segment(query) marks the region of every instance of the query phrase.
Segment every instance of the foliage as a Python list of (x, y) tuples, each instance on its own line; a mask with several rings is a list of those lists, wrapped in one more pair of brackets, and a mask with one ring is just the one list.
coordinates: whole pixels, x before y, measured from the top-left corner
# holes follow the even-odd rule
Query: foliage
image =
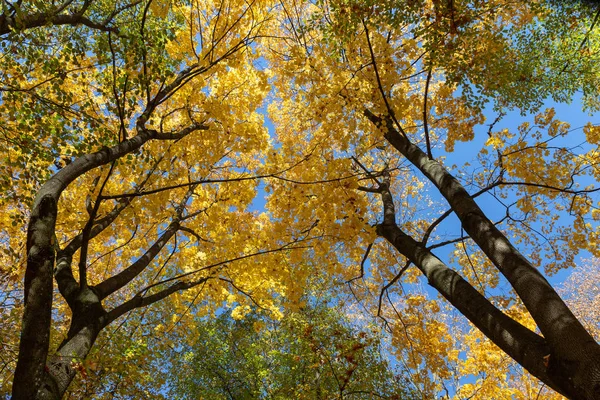
[(586, 327), (596, 340), (600, 340), (600, 315), (598, 315), (599, 308), (596, 306), (600, 300), (600, 272), (599, 274), (600, 263), (598, 259), (589, 259), (580, 267), (572, 273), (563, 285), (561, 292), (572, 308), (575, 314), (580, 317)]
[[(581, 252), (599, 256), (598, 193), (600, 131), (593, 121), (574, 129), (552, 108), (542, 109), (546, 98), (568, 103), (578, 91), (587, 110), (598, 110), (597, 12), (576, 2), (447, 1), (269, 0), (108, 0), (22, 1), (4, 2), (0, 19), (0, 141), (7, 150), (0, 157), (1, 316), (9, 323), (0, 330), (3, 355), (1, 390), (17, 399), (75, 397), (160, 398), (166, 367), (195, 360), (171, 359), (174, 349), (195, 352), (194, 327), (198, 324), (222, 352), (211, 355), (229, 359), (231, 346), (217, 331), (239, 334), (258, 321), (277, 336), (240, 335), (239, 342), (252, 363), (231, 366), (244, 376), (269, 361), (310, 370), (301, 376), (273, 375), (269, 389), (296, 384), (290, 378), (321, 376), (326, 390), (344, 387), (339, 379), (352, 365), (342, 351), (379, 336), (350, 325), (339, 313), (351, 307), (328, 311), (308, 294), (315, 275), (372, 323), (379, 322), (393, 345), (391, 352), (420, 397), (508, 398), (542, 390), (535, 378), (521, 378), (507, 362), (509, 356), (552, 390), (571, 398), (592, 399), (600, 393), (600, 347), (545, 278), (575, 264)], [(291, 345), (291, 331), (303, 327), (318, 314), (311, 332), (275, 358), (256, 359), (263, 346)], [(351, 382), (367, 390), (392, 379), (383, 373)], [(384, 368), (375, 347), (361, 353), (367, 367)], [(511, 109), (526, 115), (524, 123), (505, 125)], [(320, 364), (326, 354), (343, 358), (328, 369)], [(432, 291), (420, 288), (426, 279)]]
[(339, 398), (370, 398), (407, 399), (411, 398), (401, 375), (395, 372), (385, 359), (382, 338), (372, 333), (370, 329), (360, 330), (336, 308), (330, 308), (325, 300), (315, 298), (300, 310), (286, 313), (279, 322), (254, 312), (239, 320), (232, 318), (230, 313), (226, 312), (206, 322), (199, 322), (195, 327), (193, 344), (175, 349), (181, 356), (168, 358), (179, 360), (172, 366), (168, 386), (174, 388), (169, 396), (175, 398), (293, 399)]
[[(569, 124), (559, 119), (553, 109), (538, 109), (548, 95), (563, 101), (571, 99), (573, 92), (594, 82), (595, 51), (574, 60), (576, 78), (563, 83), (565, 58), (584, 36), (595, 46), (592, 12), (570, 8), (579, 17), (569, 29), (563, 28), (565, 16), (542, 4), (502, 2), (415, 2), (395, 13), (393, 3), (322, 2), (282, 17), (290, 32), (284, 47), (269, 53), (278, 100), (269, 110), (284, 154), (309, 158), (310, 170), (291, 170), (287, 175), (291, 181), (272, 181), (268, 205), (288, 222), (300, 212), (304, 220), (318, 221), (321, 233), (332, 229), (330, 248), (340, 248), (356, 268), (343, 271), (342, 278), (358, 286), (359, 297), (374, 314), (389, 319), (399, 356), (407, 359), (418, 378), (425, 397), (437, 397), (451, 378), (452, 365), (461, 361), (449, 349), (457, 347), (437, 300), (408, 292), (398, 282), (414, 283), (419, 274), (500, 348), (552, 388), (575, 398), (594, 398), (592, 373), (584, 372), (579, 389), (557, 388), (567, 380), (559, 371), (568, 361), (594, 369), (598, 359), (596, 344), (575, 356), (588, 343), (595, 343), (536, 268), (550, 275), (572, 266), (580, 250), (597, 253), (597, 144), (592, 123), (583, 129), (587, 142), (573, 147), (574, 133)], [(305, 202), (303, 181), (334, 181), (329, 165), (351, 159), (352, 163), (345, 171), (335, 168), (339, 180), (361, 173), (357, 191), (345, 194), (348, 203), (333, 221), (345, 224), (342, 235), (323, 220), (318, 204), (333, 204), (326, 194), (311, 189), (315, 203)], [(535, 113), (526, 123), (502, 129), (503, 117), (512, 109)], [(366, 233), (371, 225), (385, 241), (376, 241), (363, 233), (362, 243), (345, 235), (354, 229), (352, 216), (365, 223), (360, 229)], [(581, 333), (580, 348), (559, 349), (570, 329), (569, 341)], [(584, 92), (588, 108), (597, 100), (597, 86)], [(296, 201), (287, 211), (279, 206), (282, 196)], [(533, 42), (552, 38), (551, 45), (531, 49)], [(440, 249), (454, 247), (451, 266)], [(470, 152), (467, 157), (451, 154), (460, 146)], [(523, 356), (523, 348), (536, 349), (537, 355)], [(489, 114), (493, 118), (488, 129), (480, 129)], [(558, 313), (569, 328), (557, 328)], [(494, 399), (509, 396), (509, 392), (486, 395)], [(483, 108), (486, 103), (493, 103), (493, 113)], [(442, 357), (427, 349), (441, 349)], [(458, 142), (473, 142), (467, 148)], [(514, 291), (503, 290), (508, 283)]]

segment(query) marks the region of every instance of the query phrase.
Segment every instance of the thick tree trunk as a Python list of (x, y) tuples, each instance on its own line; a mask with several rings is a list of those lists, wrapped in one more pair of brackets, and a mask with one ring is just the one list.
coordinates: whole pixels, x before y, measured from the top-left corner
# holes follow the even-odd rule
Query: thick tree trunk
[(485, 215), (474, 200), (456, 178), (449, 173), (441, 164), (430, 158), (404, 135), (395, 128), (394, 123), (389, 117), (383, 119), (366, 110), (365, 114), (378, 128), (382, 129), (388, 142), (427, 177), (439, 190), (461, 222), (465, 230), (514, 288), (538, 326), (551, 350), (547, 358), (548, 374), (553, 376), (552, 381), (545, 381), (549, 386), (557, 385), (570, 397), (576, 399), (600, 399), (600, 347), (568, 308), (549, 283), (510, 242)]
[(79, 292), (72, 303), (73, 317), (67, 337), (59, 347), (55, 354), (48, 357), (45, 369), (44, 380), (37, 393), (30, 399), (43, 400), (51, 399), (56, 400), (62, 398), (78, 371), (78, 366), (82, 363), (92, 347), (99, 333), (103, 327), (106, 313), (102, 307), (99, 298), (92, 289), (87, 288)]
[(99, 332), (94, 326), (86, 326), (81, 329), (71, 338), (63, 343), (56, 353), (48, 357), (48, 361), (46, 365), (46, 371), (43, 384), (39, 389), (35, 397), (30, 399), (43, 400), (51, 399), (56, 400), (61, 399), (64, 395), (68, 387), (77, 374), (78, 370), (77, 366), (83, 361), (91, 349), (96, 339)]
[(34, 202), (28, 228), (27, 243), (27, 263), (25, 275), (24, 310), (19, 351), (13, 384), (13, 400), (32, 400), (44, 381), (46, 359), (48, 354), (51, 319), (53, 280), (56, 247), (55, 238), (55, 227), (58, 200), (63, 190), (78, 177), (98, 166), (104, 165), (139, 148), (146, 142), (155, 137), (157, 132), (142, 130), (138, 135), (111, 148), (106, 148), (98, 152), (82, 156), (61, 170), (42, 186)]
[(24, 308), (18, 357), (13, 384), (13, 400), (33, 399), (44, 378), (44, 364), (47, 356), (50, 332), (53, 279), (53, 270), (55, 254), (54, 232), (57, 212), (56, 201), (51, 195), (42, 196), (33, 210), (28, 228), (27, 245), (27, 267), (25, 275)]

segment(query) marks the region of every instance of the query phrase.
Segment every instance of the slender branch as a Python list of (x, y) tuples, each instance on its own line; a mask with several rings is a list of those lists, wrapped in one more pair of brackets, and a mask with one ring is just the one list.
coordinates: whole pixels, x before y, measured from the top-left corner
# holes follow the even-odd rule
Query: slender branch
[(308, 247), (306, 246), (291, 246), (291, 244), (287, 244), (278, 248), (270, 250), (265, 250), (252, 253), (240, 256), (225, 260), (202, 267), (195, 270), (191, 271), (165, 279), (159, 282), (154, 283), (150, 285), (143, 289), (140, 293), (144, 293), (146, 292), (154, 287), (185, 278), (192, 275), (197, 274), (201, 272), (223, 266), (227, 264), (256, 256), (285, 251), (296, 249), (303, 249)]
[[(451, 208), (447, 210), (430, 225), (427, 229), (421, 241), (424, 245), (426, 245), (434, 229), (445, 219), (453, 213), (453, 211)], [(473, 194), (472, 197), (474, 199), (485, 193), (486, 193), (501, 183), (497, 181), (493, 183)], [(440, 244), (435, 244), (437, 245), (430, 246), (429, 249), (432, 249), (436, 247), (440, 247)], [(445, 242), (443, 245), (451, 243), (449, 242)]]
[(101, 199), (102, 192), (110, 178), (114, 169), (115, 163), (113, 160), (107, 175), (101, 186), (97, 197), (86, 224), (82, 232), (82, 234), (79, 264), (79, 269), (80, 289), (83, 290), (88, 287), (87, 280), (87, 254), (91, 231), (94, 224), (94, 221), (100, 206), (102, 200)]
[(127, 84), (129, 76), (130, 75), (126, 75), (125, 81), (123, 87), (123, 101), (121, 102), (120, 96), (117, 87), (117, 74), (116, 57), (113, 46), (112, 39), (112, 35), (110, 31), (108, 34), (108, 41), (111, 54), (112, 62), (112, 89), (115, 100), (117, 110), (120, 123), (119, 141), (127, 140), (127, 132), (125, 124), (125, 110), (126, 100)]
[(374, 174), (370, 171), (354, 156), (351, 156), (352, 160), (362, 169), (366, 172), (367, 177), (373, 180), (379, 187), (381, 184), (381, 183)]
[(136, 0), (128, 4), (118, 8), (115, 7), (114, 11), (106, 17), (106, 18), (102, 23), (102, 25), (108, 26), (116, 16), (126, 10), (134, 7), (142, 2), (142, 0)]
[(214, 243), (213, 242), (207, 239), (202, 238), (199, 234), (192, 229), (183, 226), (179, 226), (179, 231), (187, 232), (188, 233), (195, 237), (197, 241), (202, 241), (210, 243)]
[(350, 283), (354, 281), (355, 280), (360, 279), (364, 277), (364, 265), (368, 258), (370, 252), (374, 243), (370, 243), (367, 247), (364, 255), (360, 264), (360, 270), (361, 272), (359, 276), (352, 278), (345, 283)]
[(142, 56), (142, 84), (145, 88), (146, 95), (146, 99), (147, 103), (150, 103), (151, 94), (150, 93), (150, 88), (147, 76), (148, 76), (147, 69), (147, 50), (145, 44), (146, 39), (145, 36), (145, 27), (148, 14), (151, 5), (153, 0), (149, 0), (146, 4), (142, 13), (142, 17), (140, 27), (140, 36), (142, 40), (142, 46), (141, 50)]
[(381, 316), (381, 314), (382, 300), (383, 296), (392, 285), (396, 283), (408, 268), (410, 267), (411, 263), (410, 261), (407, 261), (403, 267), (401, 269), (388, 284), (385, 285), (381, 290), (378, 303), (378, 307), (377, 316)]
[(448, 209), (450, 210), (447, 210), (430, 225), (427, 229), (421, 241), (422, 244), (426, 245), (428, 241), (431, 234), (438, 225), (445, 219), (453, 213), (452, 209)]
[(546, 189), (558, 192), (576, 195), (586, 194), (590, 193), (594, 193), (600, 191), (600, 187), (588, 189), (575, 190), (571, 189), (563, 188), (545, 184), (528, 182), (518, 181), (512, 181), (514, 182), (506, 181), (500, 181), (496, 183), (496, 186), (524, 186), (538, 188)]
[(465, 230), (461, 229), (461, 237), (460, 237), (463, 250), (466, 256), (472, 271), (476, 279), (482, 294), (486, 295), (485, 288), (481, 281), (473, 263), (470, 255), (468, 251), (467, 246), (465, 242), (464, 231)]
[(180, 222), (186, 205), (192, 195), (197, 185), (191, 185), (186, 193), (175, 208), (175, 216), (170, 224), (157, 241), (146, 251), (144, 255), (131, 265), (116, 275), (107, 279), (95, 287), (98, 296), (101, 300), (120, 289), (130, 282), (141, 273), (143, 272), (150, 263), (159, 253), (180, 228)]
[(362, 21), (368, 46), (371, 59), (374, 70), (376, 77), (378, 88), (385, 104), (387, 110), (389, 114), (396, 124), (400, 132), (406, 137), (406, 133), (396, 118), (393, 110), (390, 105), (382, 83), (377, 64), (374, 51), (371, 43), (369, 31), (367, 26), (364, 20)]
[[(597, 23), (599, 19), (600, 15), (600, 7), (596, 12), (594, 18), (590, 27), (581, 42), (575, 54), (579, 53), (583, 47), (588, 42), (589, 38), (590, 35)], [(560, 74), (564, 73), (567, 69), (569, 67), (570, 63), (571, 62), (567, 61), (564, 66), (560, 72)], [(579, 57), (574, 55), (570, 57), (569, 56), (569, 60), (578, 59), (579, 59)]]
[(203, 184), (239, 182), (268, 178), (274, 176), (269, 174), (267, 175), (259, 175), (235, 178), (217, 179), (201, 179), (179, 184), (171, 185), (153, 189), (148, 189), (141, 191), (137, 191), (129, 193), (124, 193), (112, 195), (104, 195), (102, 199), (122, 199), (127, 198), (140, 197), (180, 188), (188, 187)]
[(357, 190), (369, 193), (381, 194), (381, 190), (378, 188), (373, 188), (361, 186), (359, 186), (358, 185)]
[(134, 297), (118, 306), (107, 313), (103, 318), (102, 325), (106, 326), (124, 314), (134, 309), (147, 306), (165, 298), (176, 292), (192, 288), (208, 281), (212, 277), (204, 277), (194, 281), (180, 281), (156, 293), (147, 296), (143, 296), (143, 292), (139, 292)]
[(74, 0), (65, 0), (65, 2), (58, 7), (58, 8), (54, 10), (54, 13), (58, 14), (68, 7)]
[(264, 307), (257, 303), (255, 299), (253, 298), (251, 294), (245, 291), (235, 284), (233, 280), (226, 278), (219, 277), (218, 279), (225, 282), (229, 283), (232, 287), (247, 297), (251, 300), (253, 304), (254, 304), (259, 308), (265, 310), (266, 310)]
[(428, 114), (427, 110), (428, 94), (430, 83), (432, 76), (432, 67), (430, 66), (427, 76), (426, 80), (424, 97), (423, 104), (423, 111), (424, 133), (426, 142), (426, 146), (427, 154), (430, 159), (433, 159), (431, 147), (429, 131), (428, 122)]
[(271, 178), (297, 184), (308, 185), (323, 183), (336, 182), (356, 177), (356, 175), (352, 175), (317, 181), (298, 181), (278, 176), (296, 167), (299, 163), (294, 165), (281, 171), (270, 174), (257, 175), (233, 178), (215, 179), (201, 179), (179, 184), (165, 186), (160, 188), (137, 191), (130, 193), (125, 193), (113, 195), (103, 195), (101, 199), (118, 199), (144, 196), (154, 194), (179, 188), (188, 187), (200, 184), (225, 183), (232, 182), (240, 182), (245, 181)]

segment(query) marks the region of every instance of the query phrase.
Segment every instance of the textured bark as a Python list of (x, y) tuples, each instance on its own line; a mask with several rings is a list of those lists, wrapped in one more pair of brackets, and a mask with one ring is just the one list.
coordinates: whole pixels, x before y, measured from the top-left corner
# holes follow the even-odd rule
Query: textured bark
[[(25, 277), (24, 311), (18, 360), (13, 383), (13, 400), (28, 400), (34, 398), (44, 379), (44, 368), (48, 354), (51, 319), (53, 280), (53, 273), (55, 258), (55, 226), (58, 200), (63, 190), (78, 177), (94, 168), (108, 163), (140, 147), (155, 136), (156, 132), (142, 130), (140, 134), (111, 148), (106, 148), (98, 152), (82, 156), (61, 170), (42, 186), (35, 200), (28, 228), (27, 251), (28, 256)], [(74, 290), (72, 285), (63, 287), (72, 295)]]
[(430, 158), (417, 146), (410, 142), (404, 133), (397, 130), (392, 119), (388, 117), (383, 119), (366, 110), (365, 114), (369, 120), (382, 130), (387, 141), (416, 167), (437, 187), (461, 222), (465, 230), (514, 288), (538, 326), (549, 346), (548, 373), (553, 376), (554, 381), (544, 383), (560, 386), (562, 392), (575, 399), (600, 399), (600, 347), (568, 308), (549, 283), (541, 274), (510, 242), (485, 215), (474, 200), (456, 178), (449, 173), (441, 164)]
[(73, 317), (67, 337), (60, 346), (56, 353), (48, 357), (44, 384), (40, 388), (35, 399), (59, 399), (63, 397), (68, 387), (78, 372), (77, 366), (83, 361), (91, 349), (99, 333), (104, 325), (104, 319), (105, 313), (97, 296), (91, 289), (87, 288), (79, 294), (73, 310)]
[(56, 400), (63, 397), (68, 387), (78, 372), (78, 367), (90, 351), (100, 331), (105, 325), (106, 313), (102, 306), (99, 298), (92, 289), (86, 288), (79, 291), (71, 300), (71, 306), (73, 313), (70, 328), (66, 338), (55, 353), (47, 357), (41, 383), (35, 392), (29, 394), (29, 399), (44, 400)]
[(96, 286), (95, 289), (101, 300), (128, 284), (133, 279), (142, 272), (167, 243), (175, 234), (179, 227), (179, 223), (173, 222), (169, 226), (157, 241), (135, 262), (127, 268), (118, 274), (107, 279)]
[(457, 273), (448, 267), (440, 260), (422, 245), (406, 234), (396, 225), (382, 225), (378, 226), (377, 232), (395, 247), (402, 254), (415, 264), (428, 279), (428, 283), (447, 299), (454, 307), (466, 317), (501, 349), (537, 378), (546, 383), (555, 390), (564, 394), (564, 390), (559, 386), (549, 374), (544, 362), (544, 357), (548, 355), (550, 351), (545, 339), (506, 315), (492, 304)]
[(24, 310), (19, 348), (19, 354), (13, 384), (13, 399), (32, 399), (42, 382), (44, 375), (44, 364), (48, 351), (51, 317), (53, 267), (55, 254), (54, 232), (57, 212), (56, 201), (52, 196), (42, 196), (33, 210), (28, 228), (27, 243), (27, 267), (25, 275)]
[(68, 387), (77, 374), (78, 371), (77, 366), (87, 355), (92, 347), (99, 333), (91, 327), (86, 327), (82, 329), (59, 349), (56, 353), (48, 357), (47, 368), (44, 384), (37, 393), (36, 400), (44, 400), (48, 399), (57, 400), (63, 397)]
[[(77, 367), (85, 358), (91, 349), (100, 331), (104, 325), (104, 321), (106, 314), (102, 307), (98, 297), (91, 289), (87, 288), (78, 293), (72, 301), (73, 317), (67, 337), (56, 352), (50, 356), (44, 355), (46, 362), (42, 364), (32, 363), (33, 366), (41, 366), (38, 378), (39, 382), (35, 385), (31, 382), (20, 386), (21, 390), (13, 393), (13, 399), (17, 398), (43, 400), (54, 400), (62, 398), (68, 387), (78, 371)], [(45, 347), (39, 346), (35, 349), (42, 349)], [(32, 390), (22, 390), (28, 388)]]

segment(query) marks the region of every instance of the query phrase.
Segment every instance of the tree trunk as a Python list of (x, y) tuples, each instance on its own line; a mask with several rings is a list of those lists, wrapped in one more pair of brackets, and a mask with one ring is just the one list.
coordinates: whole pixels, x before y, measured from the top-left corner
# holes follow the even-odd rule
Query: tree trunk
[(43, 384), (38, 391), (36, 396), (31, 398), (38, 400), (57, 400), (63, 397), (68, 387), (76, 375), (80, 364), (85, 358), (91, 349), (99, 333), (94, 326), (86, 326), (80, 330), (71, 338), (63, 343), (56, 353), (48, 357)]
[(93, 289), (85, 288), (77, 296), (72, 306), (73, 315), (70, 328), (67, 337), (59, 347), (55, 354), (49, 356), (45, 370), (44, 381), (38, 391), (36, 396), (30, 398), (38, 400), (59, 399), (63, 397), (69, 385), (75, 377), (80, 366), (91, 349), (99, 333), (103, 327), (106, 313)]
[[(381, 118), (365, 109), (365, 116), (379, 128), (383, 130), (385, 139), (400, 153), (426, 176), (437, 188), (461, 222), (464, 229), (504, 276), (515, 290), (542, 333), (550, 351), (546, 358), (548, 380), (541, 379), (550, 386), (560, 388), (560, 392), (572, 398), (585, 400), (600, 399), (600, 347), (572, 313), (553, 288), (537, 269), (522, 255), (485, 215), (473, 198), (453, 175), (448, 172), (440, 163), (430, 158), (403, 133), (398, 131), (390, 117)], [(484, 333), (500, 347), (504, 347), (499, 341), (482, 329)], [(477, 326), (486, 325), (486, 320), (472, 321)], [(412, 260), (416, 254), (403, 254)], [(514, 359), (525, 366), (523, 360)]]
[(57, 212), (56, 200), (53, 196), (47, 195), (41, 198), (34, 207), (28, 228), (27, 243), (27, 267), (25, 275), (24, 308), (18, 357), (13, 384), (13, 400), (26, 400), (34, 398), (38, 388), (44, 379), (44, 367), (48, 351), (51, 319), (51, 312), (53, 281), (53, 270), (55, 254), (54, 232)]
[(139, 148), (149, 140), (155, 137), (156, 132), (145, 130), (142, 125), (139, 134), (111, 148), (105, 148), (97, 152), (80, 157), (62, 169), (43, 185), (35, 199), (28, 227), (27, 242), (27, 263), (25, 275), (24, 310), (18, 359), (13, 382), (12, 400), (29, 400), (35, 398), (36, 394), (46, 380), (45, 374), (46, 359), (48, 355), (51, 320), (53, 281), (53, 273), (57, 245), (55, 241), (55, 227), (58, 201), (61, 194), (70, 183), (86, 172), (117, 159)]

